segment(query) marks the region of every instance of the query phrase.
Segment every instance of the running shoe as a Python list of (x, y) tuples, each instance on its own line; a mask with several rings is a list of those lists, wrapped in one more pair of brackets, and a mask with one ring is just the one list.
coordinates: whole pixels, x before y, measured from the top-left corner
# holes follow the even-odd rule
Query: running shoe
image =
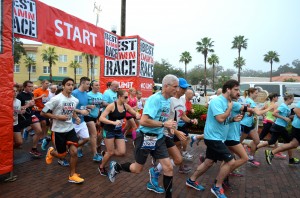
[(295, 158), (291, 158), (290, 160), (289, 158), (289, 165), (296, 165), (300, 163), (299, 159)]
[(224, 189), (221, 187), (216, 187), (215, 185), (211, 188), (211, 192), (218, 198), (227, 198), (225, 194), (224, 193)]
[(240, 173), (241, 172), (237, 169), (236, 169), (229, 174), (231, 176), (239, 177), (243, 177), (244, 175)]
[(38, 158), (39, 158), (43, 155), (36, 149), (33, 149), (29, 152), (33, 157)]
[(189, 178), (188, 180), (187, 178), (186, 185), (187, 186), (193, 188), (199, 191), (203, 191), (206, 189), (201, 185), (197, 183), (199, 182), (193, 181)]
[(41, 148), (42, 150), (46, 150), (48, 145), (50, 141), (51, 140), (49, 140), (46, 138), (45, 137), (42, 141)]
[(79, 159), (80, 158), (84, 156), (83, 155), (82, 149), (78, 149), (77, 151), (77, 155)]
[(195, 141), (195, 136), (191, 136), (190, 147), (193, 147), (193, 145)]
[(152, 155), (151, 157), (151, 162), (153, 166), (156, 166), (156, 160)]
[(183, 165), (184, 166), (180, 166), (178, 172), (182, 174), (189, 174), (187, 173), (191, 172), (191, 168), (189, 166)]
[(265, 157), (268, 164), (271, 165), (272, 164), (272, 160), (274, 156), (270, 150), (265, 150)]
[(38, 144), (41, 145), (42, 145), (43, 139), (39, 139)]
[(154, 168), (155, 167), (153, 167), (149, 169), (150, 181), (150, 182), (153, 186), (158, 187), (159, 185), (158, 180), (160, 173), (155, 171)]
[(115, 178), (116, 174), (120, 173), (116, 171), (115, 167), (117, 163), (118, 162), (112, 161), (110, 163), (110, 170), (108, 171), (108, 175), (109, 179), (111, 182), (115, 182)]
[(186, 151), (182, 153), (183, 159), (188, 161), (192, 161), (193, 159), (193, 155), (190, 154)]
[(65, 159), (60, 159), (58, 160), (58, 164), (59, 164), (64, 167), (66, 167), (70, 166), (69, 162)]
[(152, 185), (149, 181), (147, 184), (147, 189), (156, 193), (161, 194), (165, 192), (163, 188), (159, 186), (156, 186)]
[(260, 166), (260, 162), (256, 161), (253, 159), (252, 160), (248, 160), (248, 162), (251, 166), (256, 167)]
[(93, 161), (98, 162), (100, 162), (102, 160), (102, 156), (97, 153), (93, 156)]
[(103, 146), (105, 146), (105, 143), (103, 139), (101, 142), (102, 147)]
[(75, 174), (72, 175), (74, 176), (69, 176), (69, 180), (67, 180), (71, 183), (76, 183), (77, 184), (85, 182), (84, 181), (84, 179), (79, 177), (79, 175), (75, 173)]
[(105, 168), (100, 168), (100, 167), (99, 165), (98, 170), (100, 174), (100, 175), (104, 176), (108, 176), (108, 173)]
[(277, 153), (273, 156), (276, 158), (281, 159), (286, 159), (287, 156), (281, 152)]
[(22, 136), (24, 140), (27, 140), (28, 138), (29, 133), (26, 128), (23, 130), (23, 132)]
[(53, 159), (53, 155), (52, 157), (51, 152), (55, 149), (53, 147), (49, 147), (46, 155), (46, 164), (51, 164)]

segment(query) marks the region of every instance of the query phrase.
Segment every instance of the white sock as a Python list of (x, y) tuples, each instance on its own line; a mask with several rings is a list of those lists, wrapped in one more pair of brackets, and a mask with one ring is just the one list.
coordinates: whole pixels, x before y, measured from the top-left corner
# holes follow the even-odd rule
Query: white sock
[[(161, 173), (162, 169), (162, 167), (160, 163), (155, 167), (154, 171), (155, 169), (155, 172)], [(173, 160), (174, 159), (171, 159), (171, 163), (174, 168), (176, 166)]]

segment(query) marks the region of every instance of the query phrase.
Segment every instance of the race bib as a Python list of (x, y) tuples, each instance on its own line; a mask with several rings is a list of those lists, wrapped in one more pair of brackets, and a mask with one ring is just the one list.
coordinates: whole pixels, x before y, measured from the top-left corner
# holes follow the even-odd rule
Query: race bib
[(158, 140), (156, 136), (150, 136), (144, 135), (144, 139), (141, 149), (155, 150), (156, 146), (156, 144), (157, 140)]

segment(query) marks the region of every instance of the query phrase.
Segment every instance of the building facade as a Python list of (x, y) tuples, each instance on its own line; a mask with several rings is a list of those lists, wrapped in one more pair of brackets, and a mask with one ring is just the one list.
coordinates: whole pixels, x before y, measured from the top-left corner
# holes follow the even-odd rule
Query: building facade
[(99, 80), (100, 72), (100, 57), (95, 57), (94, 75), (93, 79), (91, 76), (92, 72), (90, 68), (90, 59), (89, 62), (89, 73), (87, 66), (87, 61), (85, 57), (82, 52), (67, 49), (46, 44), (24, 44), (23, 46), (27, 54), (26, 56), (22, 56), (19, 64), (14, 64), (14, 81), (17, 83), (22, 83), (26, 80), (29, 80), (29, 68), (25, 65), (24, 61), (27, 55), (31, 57), (35, 60), (36, 64), (35, 66), (31, 66), (30, 79), (35, 84), (40, 85), (40, 82), (45, 79), (49, 79), (50, 71), (49, 63), (42, 60), (42, 55), (43, 51), (50, 47), (55, 47), (55, 51), (58, 56), (58, 61), (56, 61), (56, 64), (52, 65), (52, 78), (54, 84), (58, 84), (66, 77), (70, 77), (74, 79), (75, 77), (74, 73), (74, 69), (70, 67), (71, 61), (76, 61), (79, 63), (80, 67), (76, 69), (76, 82), (79, 83), (80, 78), (87, 75), (90, 79)]

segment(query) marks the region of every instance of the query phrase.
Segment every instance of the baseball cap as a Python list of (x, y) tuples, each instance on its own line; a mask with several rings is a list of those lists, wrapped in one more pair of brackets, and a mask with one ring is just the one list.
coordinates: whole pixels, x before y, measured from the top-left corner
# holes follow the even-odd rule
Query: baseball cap
[(184, 78), (179, 78), (179, 87), (185, 89), (189, 87), (190, 86)]

